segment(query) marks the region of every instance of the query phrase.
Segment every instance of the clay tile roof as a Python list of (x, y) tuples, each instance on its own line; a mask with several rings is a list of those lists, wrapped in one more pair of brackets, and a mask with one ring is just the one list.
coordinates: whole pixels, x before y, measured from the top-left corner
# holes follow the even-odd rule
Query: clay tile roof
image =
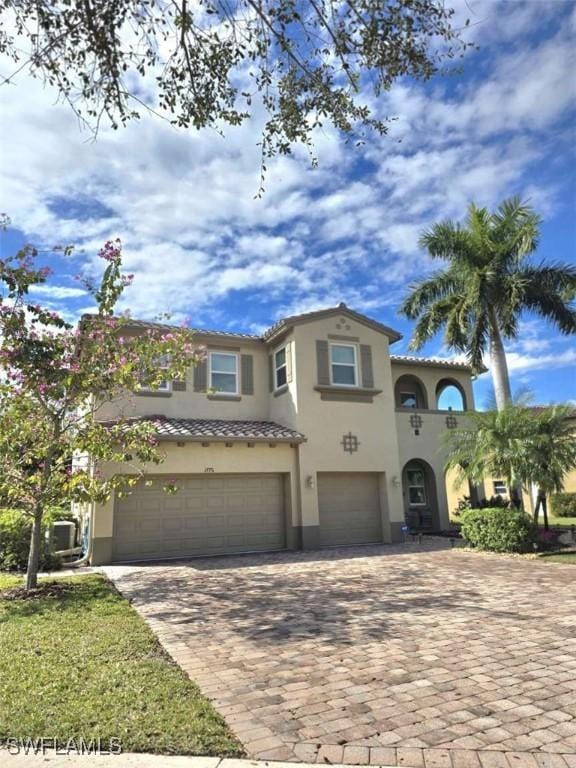
[[(203, 336), (228, 336), (240, 339), (257, 340), (261, 340), (261, 337), (256, 335), (225, 330), (216, 330), (200, 328), (184, 328), (192, 333)], [(178, 327), (178, 326), (151, 321), (147, 321), (130, 318), (127, 324), (134, 327), (151, 328), (161, 331), (166, 330), (168, 331)]]
[(298, 443), (306, 440), (303, 434), (270, 421), (246, 421), (207, 419), (193, 419), (171, 418), (159, 415), (147, 417), (141, 420), (153, 421), (159, 439), (191, 441), (212, 441), (285, 442)]
[(411, 364), (434, 367), (440, 367), (470, 371), (471, 367), (469, 363), (439, 358), (422, 358), (405, 355), (391, 355), (390, 358), (392, 362)]

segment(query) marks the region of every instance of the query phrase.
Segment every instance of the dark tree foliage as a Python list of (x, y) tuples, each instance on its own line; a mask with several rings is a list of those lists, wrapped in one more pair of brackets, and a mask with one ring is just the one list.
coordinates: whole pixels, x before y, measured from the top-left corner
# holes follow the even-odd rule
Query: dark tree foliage
[(143, 109), (154, 111), (177, 126), (196, 129), (240, 124), (262, 105), (266, 116), (261, 138), (263, 157), (289, 153), (295, 142), (310, 146), (313, 127), (330, 123), (356, 141), (362, 141), (368, 129), (385, 134), (388, 120), (367, 105), (403, 75), (426, 80), (437, 72), (441, 61), (461, 56), (467, 46), (453, 22), (453, 11), (441, 0), (0, 0), (0, 52), (11, 57), (15, 65), (4, 82), (13, 82), (17, 74), (25, 70), (57, 88), (76, 113), (96, 130), (104, 117), (116, 128), (139, 116)]

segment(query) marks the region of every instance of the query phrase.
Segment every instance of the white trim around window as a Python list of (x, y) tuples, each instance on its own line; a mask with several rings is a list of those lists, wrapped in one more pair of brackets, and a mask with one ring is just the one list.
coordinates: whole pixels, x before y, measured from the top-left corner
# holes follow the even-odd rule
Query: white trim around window
[(410, 507), (419, 506), (427, 506), (427, 492), (425, 474), (424, 470), (418, 467), (408, 467), (406, 471), (408, 494), (408, 502)]
[[(142, 377), (137, 391), (146, 393), (149, 392), (153, 393), (158, 392), (167, 393), (171, 392), (172, 386), (172, 382), (169, 380), (162, 380), (153, 386), (147, 386)], [(168, 367), (170, 361), (167, 357), (163, 356), (157, 360), (160, 370)]]
[[(358, 387), (359, 383), (358, 368), (358, 353), (356, 344), (340, 343), (330, 343), (329, 347), (330, 355), (330, 379), (333, 386), (350, 387)], [(349, 354), (351, 349), (352, 355)]]
[(153, 393), (156, 392), (171, 392), (171, 382), (167, 380), (161, 380), (157, 385), (153, 386), (147, 386), (146, 384), (140, 383), (137, 391), (146, 393), (149, 392)]
[(283, 346), (276, 350), (273, 356), (274, 390), (276, 391), (287, 386), (288, 382), (288, 358), (289, 350), (287, 346)]
[(208, 380), (210, 390), (222, 396), (236, 396), (240, 393), (239, 380), (239, 355), (234, 352), (222, 352), (214, 350), (209, 352), (208, 371)]
[(504, 496), (508, 496), (508, 489), (506, 484), (504, 480), (497, 479), (492, 481), (494, 495)]

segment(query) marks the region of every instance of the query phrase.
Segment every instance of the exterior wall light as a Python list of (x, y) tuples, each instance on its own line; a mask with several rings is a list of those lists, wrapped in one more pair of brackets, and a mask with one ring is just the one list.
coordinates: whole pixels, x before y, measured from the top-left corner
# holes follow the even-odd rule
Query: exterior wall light
[(396, 475), (394, 475), (391, 481), (393, 486), (396, 487), (400, 487), (401, 483), (401, 482), (400, 478)]
[(306, 479), (306, 486), (311, 489), (315, 488), (315, 479), (313, 475), (309, 475)]

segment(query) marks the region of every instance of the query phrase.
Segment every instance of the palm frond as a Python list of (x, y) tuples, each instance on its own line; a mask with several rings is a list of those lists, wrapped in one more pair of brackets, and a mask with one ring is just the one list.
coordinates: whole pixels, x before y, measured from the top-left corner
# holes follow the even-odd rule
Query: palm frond
[[(428, 341), (432, 339), (438, 332), (442, 328), (446, 326), (450, 319), (452, 313), (462, 299), (459, 295), (449, 296), (437, 301), (422, 312), (414, 330), (409, 346), (409, 350), (418, 351)], [(465, 335), (461, 338), (465, 344)], [(457, 347), (459, 350), (463, 347)]]
[(451, 221), (445, 221), (433, 225), (430, 229), (424, 231), (421, 235), (419, 241), (419, 246), (427, 251), (430, 257), (437, 259), (443, 259), (452, 262), (458, 262), (468, 259), (472, 252), (470, 245), (469, 233), (458, 224)]
[(521, 200), (520, 196), (514, 196), (502, 202), (492, 217), (492, 236), (495, 242), (501, 243), (503, 247), (502, 254), (508, 263), (519, 263), (528, 255), (536, 250), (539, 242), (539, 232), (541, 219), (531, 206)]
[(410, 293), (404, 300), (399, 309), (399, 312), (410, 319), (415, 319), (419, 314), (436, 301), (446, 297), (460, 288), (458, 277), (450, 269), (443, 271), (439, 271), (433, 274), (427, 279), (413, 283), (409, 288)]

